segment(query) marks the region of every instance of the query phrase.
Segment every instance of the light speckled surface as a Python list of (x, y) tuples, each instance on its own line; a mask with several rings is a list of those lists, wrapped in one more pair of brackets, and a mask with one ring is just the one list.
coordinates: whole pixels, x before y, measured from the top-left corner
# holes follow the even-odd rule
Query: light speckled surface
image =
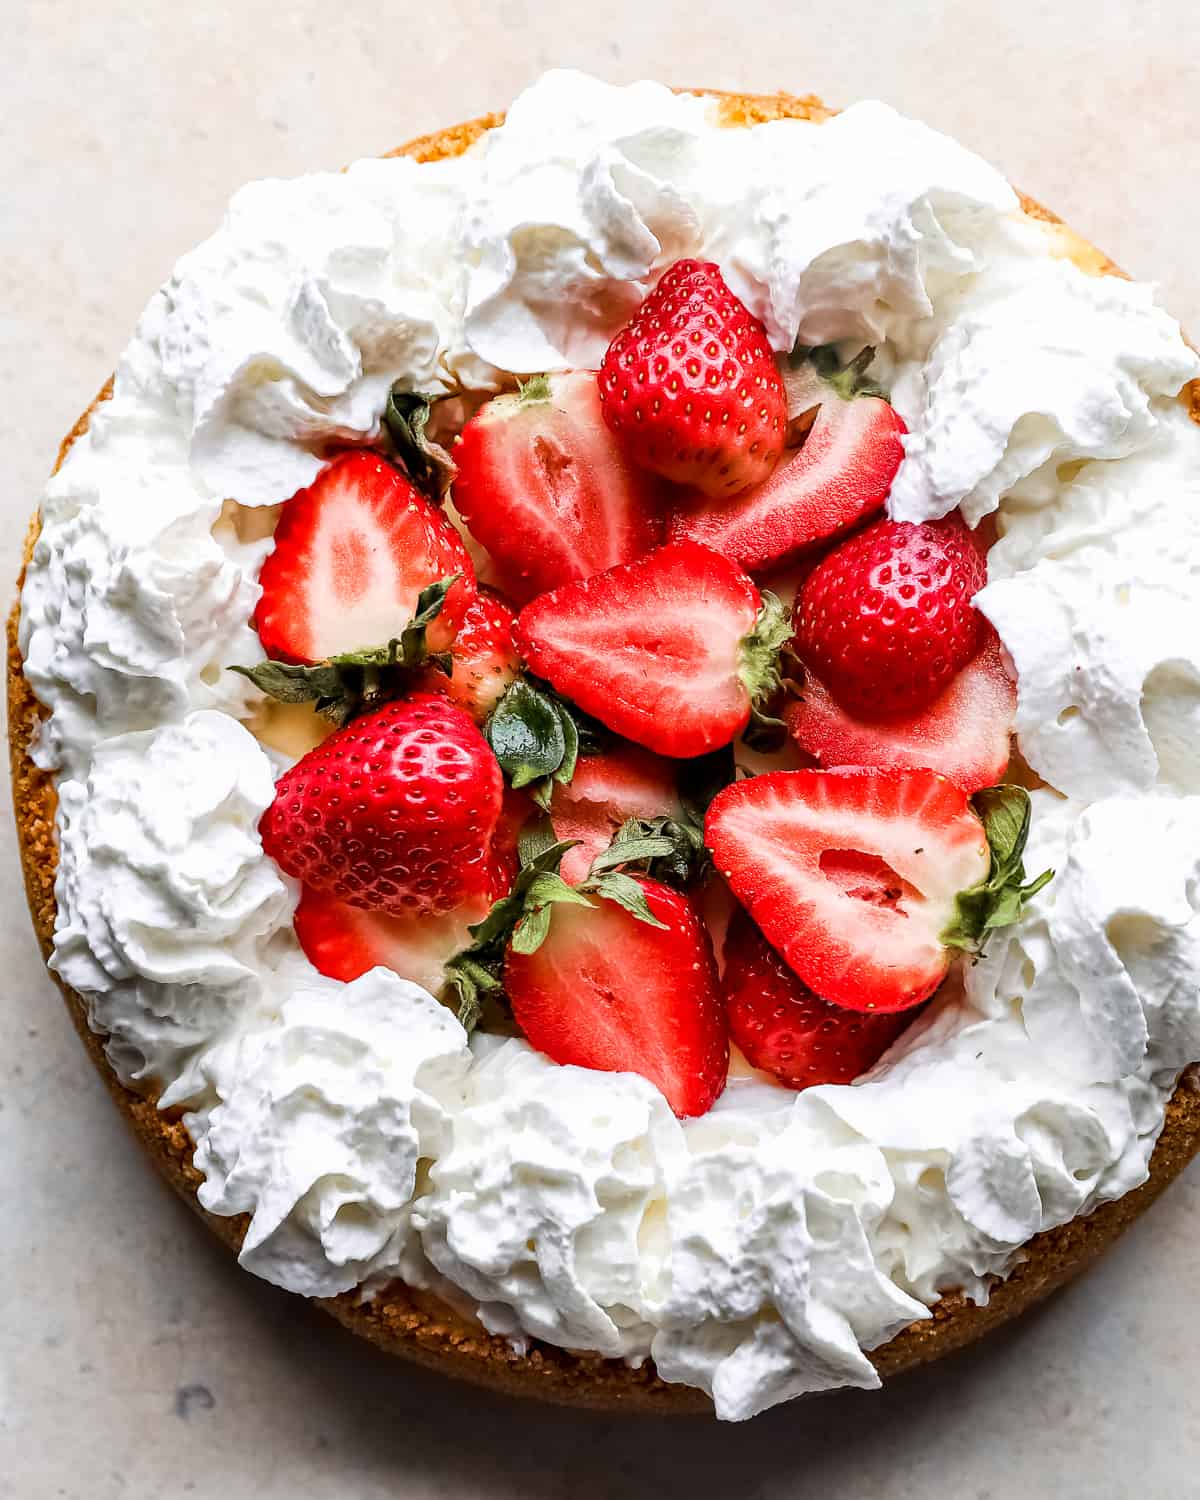
[[(200, 1500), (285, 1495), (291, 1500), (571, 1495), (576, 1500), (622, 1493), (773, 1500), (818, 1489), (827, 1500), (996, 1500), (1019, 1494), (1075, 1499), (1188, 1493), (1200, 1459), (1194, 1305), (1200, 1286), (1200, 1171), (1193, 1169), (1087, 1280), (988, 1346), (873, 1395), (832, 1396), (773, 1413), (746, 1428), (630, 1423), (508, 1404), (401, 1367), (350, 1340), (299, 1303), (241, 1274), (149, 1173), (103, 1092), (39, 963), (20, 895), (7, 811), (0, 836), (3, 1049), (0, 1053), (0, 1310), (0, 1497), (198, 1496)], [(1156, 277), (1176, 314), (1200, 330), (1194, 102), (1200, 88), (1200, 21), (1187, 3), (1042, 7), (1023, 3), (843, 8), (749, 0), (714, 5), (614, 0), (603, 6), (447, 3), (415, 20), (373, 1), (161, 5), (0, 2), (0, 428), (8, 461), (0, 502), (0, 574), (14, 575), (24, 521), (61, 436), (104, 379), (145, 298), (245, 178), (334, 165), (504, 102), (544, 66), (567, 62), (625, 81), (645, 74), (729, 88), (815, 90), (836, 103), (874, 93), (961, 136), (1137, 274)]]

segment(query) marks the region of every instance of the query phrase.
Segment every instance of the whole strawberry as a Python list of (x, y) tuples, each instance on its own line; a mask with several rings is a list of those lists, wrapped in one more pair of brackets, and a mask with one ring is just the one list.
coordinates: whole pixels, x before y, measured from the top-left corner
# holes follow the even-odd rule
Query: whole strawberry
[(985, 622), (971, 601), (986, 582), (986, 562), (960, 519), (951, 517), (922, 524), (881, 520), (844, 542), (826, 557), (806, 580), (795, 605), (796, 650), (843, 707), (870, 720), (884, 721), (914, 713), (930, 705), (974, 655), (984, 640)]
[(731, 495), (765, 479), (782, 453), (787, 423), (787, 398), (763, 326), (728, 288), (716, 264), (683, 259), (671, 266), (606, 352), (598, 379), (604, 418), (634, 463), (711, 497)]
[(740, 908), (731, 920), (725, 944), (722, 990), (731, 1038), (752, 1066), (773, 1075), (780, 1083), (797, 1090), (821, 1084), (847, 1084), (869, 1069), (912, 1020), (912, 1013), (873, 1014), (840, 1008), (820, 998), (801, 980), (767, 942), (746, 912)]
[(467, 713), (442, 697), (420, 694), (389, 704), (346, 725), (308, 753), (278, 781), (275, 799), (259, 823), (264, 850), (290, 875), (355, 907), (394, 914), (447, 912), (493, 886), (498, 872), (493, 842), (501, 817), (504, 784), (497, 760)]

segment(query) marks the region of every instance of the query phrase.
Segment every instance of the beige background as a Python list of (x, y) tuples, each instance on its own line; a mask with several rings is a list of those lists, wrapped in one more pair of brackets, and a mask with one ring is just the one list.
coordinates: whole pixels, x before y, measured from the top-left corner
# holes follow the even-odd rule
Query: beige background
[[(34, 952), (5, 816), (0, 840), (0, 1356), (0, 1496), (236, 1500), (244, 1496), (365, 1500), (381, 1497), (693, 1497), (964, 1500), (1200, 1496), (1199, 1171), (1194, 1169), (1088, 1280), (984, 1349), (875, 1394), (814, 1399), (737, 1429), (610, 1420), (516, 1406), (409, 1371), (357, 1346), (300, 1303), (241, 1274), (146, 1171), (88, 1066)], [(0, 576), (14, 576), (23, 526), (60, 437), (103, 380), (146, 298), (180, 253), (212, 228), (229, 193), (247, 178), (336, 165), (504, 102), (546, 65), (577, 64), (620, 82), (651, 74), (669, 82), (819, 92), (832, 102), (876, 94), (962, 137), (1138, 274), (1158, 279), (1169, 306), (1199, 330), (1200, 20), (1189, 1), (844, 5), (774, 0), (499, 0), (411, 6), (377, 0), (244, 0), (240, 3), (0, 0), (0, 422), (5, 460), (0, 502)]]

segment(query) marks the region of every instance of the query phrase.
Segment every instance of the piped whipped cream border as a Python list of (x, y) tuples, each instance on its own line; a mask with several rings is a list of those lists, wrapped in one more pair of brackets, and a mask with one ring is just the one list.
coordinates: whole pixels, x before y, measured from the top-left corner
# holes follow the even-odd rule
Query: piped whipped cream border
[[(49, 711), (33, 751), (59, 787), (56, 970), (83, 998), (121, 1079), (187, 1109), (207, 1209), (252, 1216), (240, 1259), (266, 1279), (309, 1296), (376, 1288), (395, 1276), (438, 1292), (517, 1345), (531, 1338), (638, 1362), (711, 1393), (719, 1416), (739, 1420), (800, 1392), (879, 1383), (867, 1356), (953, 1288), (982, 1301), (1028, 1239), (1140, 1184), (1179, 1070), (1200, 1056), (1200, 586), (1200, 436), (1175, 397), (1200, 365), (1146, 286), (1087, 275), (1059, 256), (996, 171), (950, 140), (873, 102), (831, 119), (722, 130), (711, 101), (556, 71), (516, 100), (505, 125), (454, 161), (386, 160), (240, 191), (216, 235), (185, 257), (144, 313), (105, 402), (47, 490), (20, 611), (27, 680)], [(911, 434), (890, 510), (914, 521), (961, 509), (998, 530), (981, 601), (1019, 669), (1019, 748), (1037, 777), (1030, 868), (1056, 867), (1056, 879), (863, 1081), (794, 1094), (739, 1076), (707, 1117), (679, 1123), (646, 1080), (555, 1066), (520, 1040), (472, 1037), (420, 987), (382, 969), (344, 986), (312, 970), (290, 930), (296, 892), (264, 856), (255, 829), (283, 760), (250, 733), (254, 691), (222, 669), (261, 655), (249, 624), (267, 540), (252, 515), (312, 479), (328, 441), (371, 441), (392, 383), (431, 393), (487, 393), (509, 373), (594, 364), (662, 267), (685, 253), (716, 259), (780, 349), (833, 340), (876, 343)]]

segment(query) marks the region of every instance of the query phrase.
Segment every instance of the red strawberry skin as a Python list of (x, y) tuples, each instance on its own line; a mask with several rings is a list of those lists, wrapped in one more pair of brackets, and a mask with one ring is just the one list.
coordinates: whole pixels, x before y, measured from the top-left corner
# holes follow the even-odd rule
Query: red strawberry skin
[(445, 964), (471, 943), (469, 926), (486, 916), (491, 897), (485, 892), (474, 893), (456, 909), (432, 917), (424, 913), (395, 916), (383, 911), (368, 911), (345, 903), (327, 893), (304, 886), (294, 917), (294, 928), (303, 952), (321, 974), (348, 983), (377, 966), (385, 967), (436, 994), (445, 981)]
[(692, 539), (725, 554), (749, 572), (758, 573), (860, 523), (883, 505), (902, 459), (905, 423), (891, 405), (881, 398), (866, 395), (845, 401), (832, 393), (822, 404), (802, 447), (786, 453), (772, 472), (759, 485), (735, 497), (712, 501), (700, 496), (681, 499), (668, 523), (668, 539)]
[(454, 909), (480, 890), (491, 892), (495, 879), (493, 842), (503, 808), (503, 782), (499, 765), (476, 726), (462, 710), (438, 696), (414, 694), (354, 720), (307, 754), (277, 782), (275, 799), (259, 823), (264, 849), (288, 874), (351, 905), (368, 910), (432, 915)]
[(960, 519), (951, 516), (939, 521), (919, 524), (882, 520), (839, 545), (806, 579), (795, 608), (796, 650), (845, 709), (861, 717), (878, 721), (908, 716), (930, 706), (979, 648), (984, 637), (984, 619), (970, 601), (986, 584), (986, 562)]
[(550, 813), (556, 839), (580, 841), (564, 855), (559, 872), (569, 884), (577, 884), (587, 876), (592, 860), (608, 846), (621, 826), (629, 818), (651, 819), (661, 815), (677, 817), (683, 813), (676, 788), (675, 771), (670, 762), (630, 744), (597, 755), (580, 757), (570, 783), (555, 785)]
[(694, 543), (668, 545), (635, 562), (546, 593), (522, 610), (517, 627), (518, 648), (533, 671), (617, 734), (666, 756), (695, 757), (730, 742), (748, 723), (752, 700), (741, 678), (741, 643), (753, 630), (762, 598), (749, 578), (725, 558)]
[(516, 615), (506, 602), (490, 591), (481, 590), (466, 610), (456, 638), (450, 649), (453, 673), (448, 677), (436, 668), (427, 668), (413, 680), (414, 690), (443, 694), (467, 712), (476, 723), (483, 724), (521, 669), (514, 639)]
[(636, 464), (678, 484), (689, 485), (710, 496), (730, 495), (765, 480), (782, 451), (787, 421), (787, 398), (763, 326), (728, 288), (716, 264), (681, 259), (668, 269), (632, 319), (613, 339), (603, 361), (598, 380), (605, 420)]
[(706, 837), (717, 867), (771, 944), (806, 985), (833, 1004), (860, 1011), (895, 1012), (920, 1004), (939, 986), (949, 967), (950, 953), (939, 940), (954, 915), (956, 894), (986, 879), (990, 859), (985, 833), (962, 790), (929, 770), (891, 771), (848, 768), (772, 772), (730, 785), (716, 795), (706, 815)]
[(871, 1067), (913, 1019), (909, 1013), (869, 1015), (835, 1006), (815, 995), (773, 950), (745, 911), (739, 908), (731, 920), (725, 943), (722, 989), (731, 1038), (752, 1066), (768, 1073), (788, 1087), (798, 1090), (817, 1085), (850, 1083)]
[(428, 628), (427, 639), (433, 651), (449, 647), (476, 592), (473, 567), (464, 545), (442, 514), (424, 498), (401, 472), (372, 451), (360, 450), (343, 454), (320, 473), (312, 485), (285, 502), (275, 533), (273, 549), (259, 573), (262, 593), (253, 620), (268, 657), (311, 664), (337, 654), (382, 645), (400, 634), (415, 612), (418, 594), (429, 584), (456, 573), (463, 575), (447, 596), (439, 616)]
[(816, 675), (807, 672), (801, 696), (789, 704), (782, 714), (797, 745), (826, 769), (854, 765), (910, 769), (927, 768), (941, 773), (968, 794), (1002, 781), (1010, 758), (1016, 705), (1016, 685), (994, 632), (988, 632), (984, 646), (928, 707), (904, 717), (879, 724), (844, 711)]
[(640, 880), (650, 910), (666, 929), (647, 925), (613, 902), (593, 897), (593, 907), (561, 906), (555, 909), (548, 936), (533, 955), (508, 950), (503, 981), (516, 1019), (532, 1045), (557, 1063), (604, 1071), (637, 1073), (659, 1088), (678, 1117), (703, 1115), (724, 1089), (728, 1068), (728, 1035), (709, 937), (694, 907), (686, 897), (651, 879)]
[(466, 424), (453, 452), (458, 471), (451, 496), (472, 535), (489, 552), (505, 592), (521, 603), (566, 581), (581, 579), (637, 557), (660, 543), (663, 523), (657, 483), (630, 463), (603, 421), (594, 375), (584, 371), (547, 376), (548, 391), (543, 399), (533, 395), (543, 384), (531, 381), (522, 394), (504, 394), (491, 400)]

